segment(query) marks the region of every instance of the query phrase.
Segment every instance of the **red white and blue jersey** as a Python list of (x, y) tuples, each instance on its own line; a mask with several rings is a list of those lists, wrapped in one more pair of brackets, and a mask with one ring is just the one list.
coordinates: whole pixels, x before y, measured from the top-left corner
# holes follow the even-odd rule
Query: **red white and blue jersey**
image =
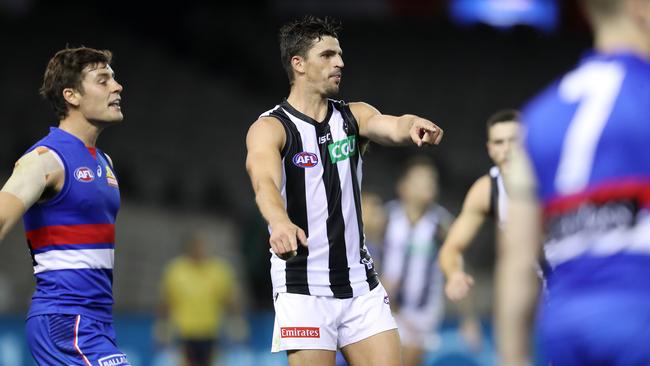
[(112, 321), (112, 275), (114, 259), (115, 235), (114, 226), (120, 203), (120, 198), (117, 179), (109, 160), (99, 149), (89, 149), (76, 137), (58, 128), (51, 128), (50, 134), (35, 144), (30, 150), (42, 145), (54, 151), (62, 160), (65, 170), (65, 182), (60, 193), (46, 202), (33, 205), (24, 215), (24, 224), (28, 243), (33, 260), (36, 287), (28, 317), (45, 314), (61, 314), (82, 315), (106, 322)]
[(543, 205), (545, 230), (544, 254), (562, 288), (622, 286), (650, 289), (650, 221), (650, 112), (650, 63), (632, 54), (622, 53), (606, 55), (595, 53), (584, 58), (577, 67), (537, 96), (524, 110), (524, 121), (526, 128), (525, 144), (538, 182), (538, 193)]

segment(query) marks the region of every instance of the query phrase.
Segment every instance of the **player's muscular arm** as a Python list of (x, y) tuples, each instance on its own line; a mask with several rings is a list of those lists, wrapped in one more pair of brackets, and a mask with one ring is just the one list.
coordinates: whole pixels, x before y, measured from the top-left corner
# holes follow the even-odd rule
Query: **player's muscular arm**
[(280, 193), (282, 174), (282, 159), (280, 153), (286, 139), (284, 129), (278, 120), (271, 117), (262, 117), (253, 124), (249, 130), (246, 138), (247, 150), (246, 166), (255, 194), (256, 202), (261, 213), (271, 228), (270, 244), (274, 252), (284, 259), (296, 254), (298, 240), (302, 245), (307, 245), (307, 239), (303, 230), (291, 222), (286, 211), (283, 198)]
[(534, 309), (538, 292), (538, 282), (533, 269), (540, 249), (542, 237), (542, 216), (540, 206), (536, 196), (535, 182), (531, 164), (524, 150), (517, 146), (511, 154), (509, 175), (504, 176), (509, 195), (508, 214), (504, 235), (499, 238), (496, 271), (496, 318), (498, 347), (501, 358), (501, 364), (505, 366), (526, 364), (529, 360), (530, 345), (529, 345)]
[(51, 151), (43, 147), (39, 147), (19, 159), (15, 166), (12, 174), (0, 192), (0, 241), (4, 238), (7, 233), (15, 224), (29, 207), (41, 199), (46, 189), (54, 191), (60, 190), (63, 184), (63, 167)]
[(446, 277), (447, 281), (445, 287), (445, 291), (447, 295), (451, 300), (456, 301), (461, 300), (466, 297), (470, 289), (474, 282), (473, 278), (466, 273), (464, 269), (463, 252), (467, 249), (479, 230), (489, 212), (490, 194), (490, 177), (486, 175), (477, 180), (472, 186), (467, 194), (460, 214), (452, 226), (440, 251), (440, 265)]
[(381, 114), (378, 110), (368, 104), (359, 102), (357, 103), (350, 103), (350, 108), (352, 112), (359, 124), (360, 135), (366, 137), (372, 141), (384, 145), (404, 145), (409, 143), (413, 143), (419, 146), (426, 145), (437, 144), (441, 141), (443, 134), (443, 130), (432, 122), (423, 118), (413, 115), (408, 114), (400, 116), (394, 116)]

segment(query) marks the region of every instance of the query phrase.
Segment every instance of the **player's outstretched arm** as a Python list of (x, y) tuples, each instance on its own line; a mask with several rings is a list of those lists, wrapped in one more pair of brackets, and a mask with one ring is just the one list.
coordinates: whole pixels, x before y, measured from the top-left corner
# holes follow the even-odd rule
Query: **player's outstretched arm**
[(441, 141), (443, 134), (443, 130), (431, 121), (414, 115), (407, 114), (400, 116), (394, 116), (381, 114), (378, 110), (366, 103), (359, 102), (355, 103), (350, 103), (350, 108), (353, 114), (359, 123), (360, 135), (382, 145), (404, 145), (413, 143), (419, 146), (437, 144)]
[(296, 254), (298, 242), (306, 246), (307, 240), (305, 233), (301, 228), (292, 223), (287, 214), (280, 191), (282, 175), (282, 159), (280, 153), (286, 139), (284, 129), (278, 120), (271, 117), (261, 117), (249, 129), (246, 140), (247, 148), (246, 166), (255, 194), (256, 202), (261, 213), (271, 228), (270, 244), (274, 252), (282, 258), (286, 259)]
[(489, 212), (490, 192), (490, 177), (486, 175), (478, 179), (471, 187), (467, 194), (460, 214), (453, 224), (441, 248), (439, 261), (446, 278), (445, 293), (451, 301), (458, 301), (464, 299), (467, 295), (474, 283), (473, 278), (465, 272), (463, 254), (475, 237)]
[(541, 213), (535, 193), (535, 185), (529, 161), (522, 148), (516, 148), (511, 154), (509, 174), (505, 178), (509, 196), (508, 215), (505, 230), (499, 240), (496, 270), (496, 319), (498, 346), (502, 366), (523, 365), (529, 363), (529, 341), (531, 336), (534, 308), (538, 291), (538, 282), (534, 270), (541, 243), (542, 232)]
[(0, 243), (6, 235), (24, 213), (26, 210), (24, 205), (21, 200), (14, 195), (4, 191), (0, 191)]
[(63, 168), (58, 162), (50, 150), (44, 147), (40, 147), (26, 154), (18, 160), (10, 177), (4, 185), (0, 193), (0, 241), (4, 238), (9, 231), (27, 210), (40, 199), (43, 193), (47, 187), (54, 187), (58, 185), (59, 181), (63, 181)]

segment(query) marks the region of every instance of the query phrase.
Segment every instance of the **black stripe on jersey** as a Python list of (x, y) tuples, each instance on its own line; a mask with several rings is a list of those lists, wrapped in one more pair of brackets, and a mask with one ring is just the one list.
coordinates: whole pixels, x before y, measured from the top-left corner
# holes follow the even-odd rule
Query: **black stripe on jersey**
[[(338, 172), (337, 165), (332, 163), (329, 155), (328, 144), (319, 144), (320, 155), (323, 163), (323, 181), (326, 193), (328, 207), (327, 232), (329, 244), (329, 272), (330, 288), (335, 298), (349, 298), (353, 296), (352, 288), (350, 283), (345, 236), (345, 224), (342, 211), (341, 202), (342, 193), (340, 179)], [(328, 122), (315, 125), (316, 129), (317, 138), (324, 137), (330, 133), (330, 126)]]
[(403, 253), (402, 263), (400, 277), (397, 285), (396, 302), (398, 306), (402, 306), (405, 302), (404, 287), (406, 280), (409, 276), (409, 271), (410, 267), (409, 264), (412, 252), (412, 243), (414, 234), (413, 233), (413, 229), (410, 229), (409, 234), (406, 240), (407, 244), (406, 249)]
[(498, 207), (498, 197), (499, 193), (497, 177), (493, 177), (490, 173), (489, 178), (490, 176), (490, 205), (488, 213), (490, 217), (494, 218), (498, 222), (499, 218)]
[(429, 253), (429, 260), (425, 271), (425, 275), (423, 279), (426, 285), (422, 289), (417, 307), (421, 308), (427, 305), (430, 295), (432, 287), (430, 282), (434, 280), (434, 275), (440, 247), (444, 241), (444, 235), (443, 233), (444, 229), (441, 224), (441, 214), (438, 214), (439, 219), (436, 225), (434, 236), (432, 239), (433, 243)]
[[(366, 271), (366, 279), (370, 290), (374, 289), (379, 283), (377, 272), (369, 252), (364, 246), (364, 234), (361, 205), (361, 196), (360, 187), (357, 174), (360, 157), (362, 150), (358, 148), (358, 153), (351, 158), (351, 172), (353, 187), (355, 206), (359, 231), (359, 235), (360, 241), (359, 246), (361, 263), (365, 265)], [(356, 120), (350, 109), (348, 104), (333, 103), (341, 113), (344, 118), (344, 129), (348, 135), (357, 135), (357, 143), (359, 146), (359, 128)]]
[[(296, 225), (305, 231), (306, 236), (309, 236), (306, 201), (305, 174), (304, 169), (299, 169), (293, 165), (293, 156), (298, 153), (303, 151), (301, 135), (289, 118), (281, 109), (276, 109), (269, 115), (276, 118), (281, 122), (285, 129), (286, 137), (285, 147), (283, 149), (283, 160), (286, 179), (285, 184), (287, 203), (287, 213), (291, 221)], [(287, 292), (301, 294), (309, 295), (308, 279), (307, 274), (307, 259), (309, 252), (308, 248), (298, 243), (297, 255), (291, 258), (286, 261), (286, 282)]]

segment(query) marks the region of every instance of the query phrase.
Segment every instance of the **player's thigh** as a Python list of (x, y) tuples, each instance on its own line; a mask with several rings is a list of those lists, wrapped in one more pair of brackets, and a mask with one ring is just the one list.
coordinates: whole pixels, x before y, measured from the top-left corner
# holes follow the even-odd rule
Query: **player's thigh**
[(321, 350), (291, 350), (287, 352), (289, 364), (291, 366), (335, 366), (336, 353), (335, 351)]
[(404, 366), (421, 366), (422, 360), (424, 353), (424, 349), (419, 347), (407, 346), (402, 346), (402, 358)]
[(374, 335), (357, 342), (345, 346), (342, 351), (347, 361), (350, 366), (397, 366), (401, 365), (400, 347), (400, 341), (397, 329), (392, 329)]

